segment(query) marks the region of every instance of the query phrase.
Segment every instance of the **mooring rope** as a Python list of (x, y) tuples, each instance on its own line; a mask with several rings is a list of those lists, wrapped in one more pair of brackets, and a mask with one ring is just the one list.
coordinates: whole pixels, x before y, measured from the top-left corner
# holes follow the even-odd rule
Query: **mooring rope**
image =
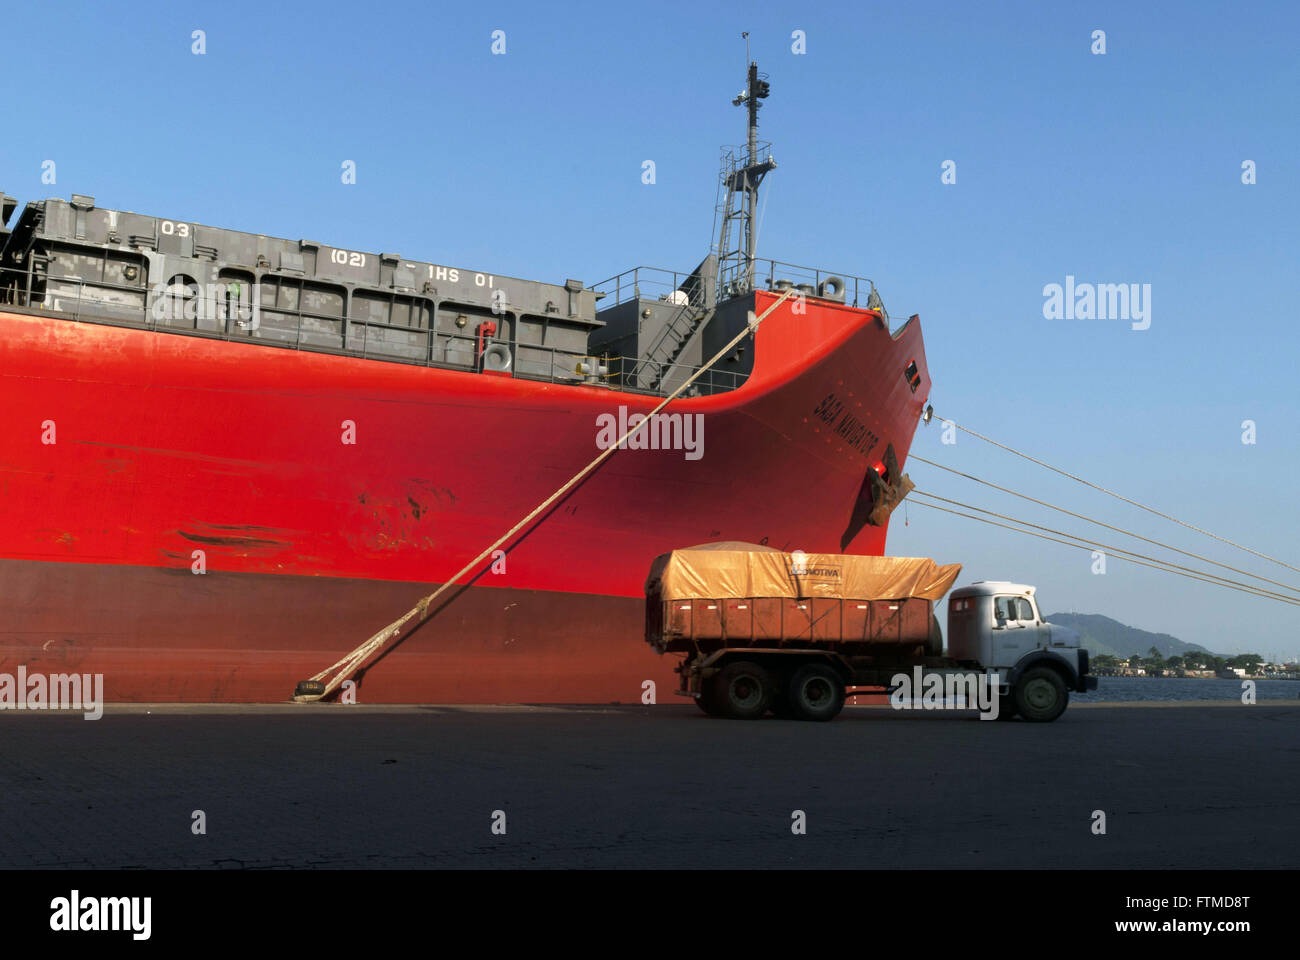
[(709, 361), (697, 370), (654, 408), (646, 417), (631, 428), (614, 444), (603, 451), (522, 519), (429, 595), (424, 597), (404, 615), (381, 629), (339, 661), (309, 679), (319, 683), (333, 672), (322, 693), (295, 694), (292, 699), (299, 702), (316, 702), (333, 692), (371, 656), (402, 631), (405, 626), (417, 617), (421, 623), (426, 619), (431, 605), (437, 598), (485, 561), (497, 549), (507, 542), (576, 485), (617, 450), (665, 407), (748, 336), (778, 307), (795, 292), (794, 288), (787, 290), (760, 315), (753, 317), (741, 331)]
[(1285, 589), (1300, 595), (1300, 588), (1250, 572), (1139, 534), (1130, 530), (1119, 527), (1011, 489), (973, 475), (927, 459), (916, 454), (911, 454), (910, 459), (926, 464), (1019, 498), (1134, 538), (1202, 561)]
[(936, 416), (937, 419), (990, 444), (1098, 491), (1201, 534), (1297, 572), (1300, 572), (1300, 568), (1291, 564), (1218, 535), (1131, 499), (1067, 471), (1054, 466), (979, 433), (952, 420)]
[(1093, 549), (1099, 547), (1119, 559), (1255, 596), (1300, 606), (1299, 599), (1226, 578), (1210, 573), (1094, 541), (1069, 533), (1045, 527), (958, 501), (915, 490), (915, 494), (983, 513), (1026, 527), (1031, 527), (1071, 539), (1066, 540), (981, 517), (964, 513), (921, 500), (913, 501), (918, 505), (986, 523), (1023, 534), (1081, 549)]

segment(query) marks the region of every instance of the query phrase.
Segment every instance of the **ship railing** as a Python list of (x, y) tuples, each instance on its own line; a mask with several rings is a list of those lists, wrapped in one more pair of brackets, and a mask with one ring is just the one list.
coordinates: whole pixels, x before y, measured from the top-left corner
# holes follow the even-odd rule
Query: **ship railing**
[[(754, 287), (779, 293), (789, 285), (811, 296), (839, 300), (854, 308), (866, 308), (875, 284), (871, 279), (844, 272), (794, 264), (766, 258), (754, 258)], [(721, 276), (719, 284), (719, 297), (724, 298), (740, 292), (729, 286), (741, 282), (741, 276)], [(833, 289), (837, 282), (841, 287), (837, 290)]]
[[(811, 296), (833, 298), (855, 308), (866, 308), (876, 284), (870, 279), (845, 272), (799, 265), (767, 258), (755, 258), (753, 288), (779, 292), (788, 284)], [(654, 267), (637, 266), (591, 286), (607, 296), (599, 304), (600, 311), (633, 299), (668, 300), (687, 283), (693, 274)], [(743, 270), (744, 261), (736, 259), (737, 251), (722, 251), (723, 273), (718, 279), (718, 302), (751, 292)]]
[[(703, 365), (661, 362), (642, 357), (619, 356), (603, 358), (608, 370), (607, 378), (616, 389), (664, 396), (701, 369)], [(708, 368), (683, 395), (694, 396), (726, 392), (737, 389), (748, 379), (749, 373)]]
[[(681, 363), (660, 363), (633, 356), (604, 354), (580, 356), (554, 348), (518, 343), (515, 375), (520, 378), (603, 386), (617, 391), (662, 396), (700, 370), (704, 366)], [(684, 396), (695, 396), (735, 390), (749, 378), (747, 373), (710, 368), (694, 381)], [(536, 360), (542, 356), (547, 356), (550, 368), (542, 370)]]
[(606, 296), (598, 302), (598, 309), (604, 310), (629, 300), (638, 299), (668, 301), (686, 285), (693, 273), (646, 266), (639, 266), (592, 285), (591, 289)]
[[(455, 333), (383, 323), (370, 319), (309, 310), (259, 306), (262, 317), (277, 320), (279, 325), (266, 324), (259, 330), (240, 319), (226, 296), (178, 295), (172, 302), (183, 311), (181, 316), (156, 316), (147, 305), (147, 287), (98, 280), (40, 275), (28, 269), (0, 268), (0, 305), (42, 312), (64, 319), (208, 338), (471, 372), (482, 370), (482, 341), (476, 333)], [(661, 395), (700, 369), (690, 364), (658, 363), (630, 356), (588, 355), (544, 345), (500, 341), (512, 349), (510, 374), (518, 378), (559, 383), (599, 385), (621, 392)], [(747, 379), (748, 374), (710, 369), (694, 383), (688, 396), (734, 390)], [(350, 325), (361, 332), (343, 335)]]

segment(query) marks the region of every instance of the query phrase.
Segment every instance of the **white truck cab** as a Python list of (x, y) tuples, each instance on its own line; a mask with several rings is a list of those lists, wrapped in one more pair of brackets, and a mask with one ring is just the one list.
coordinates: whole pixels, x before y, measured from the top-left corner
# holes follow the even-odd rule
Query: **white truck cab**
[(999, 674), (999, 715), (1007, 719), (1018, 714), (1030, 720), (1052, 720), (1066, 709), (1069, 689), (1081, 692), (1097, 688), (1096, 678), (1089, 676), (1089, 656), (1076, 630), (1047, 622), (1042, 615), (1033, 586), (1005, 581), (980, 581), (951, 592), (948, 607), (948, 657), (956, 661), (975, 662)]

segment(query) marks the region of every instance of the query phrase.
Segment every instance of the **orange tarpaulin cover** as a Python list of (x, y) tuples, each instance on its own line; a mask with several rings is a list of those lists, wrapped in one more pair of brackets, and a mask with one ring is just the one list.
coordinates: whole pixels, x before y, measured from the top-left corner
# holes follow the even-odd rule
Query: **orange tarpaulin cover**
[(960, 564), (939, 565), (929, 558), (882, 557), (786, 552), (774, 548), (739, 542), (717, 542), (678, 550), (660, 556), (653, 562), (646, 586), (647, 593), (658, 592), (664, 600), (764, 597), (816, 597), (868, 600), (888, 600), (918, 597), (937, 602), (952, 586), (960, 572)]

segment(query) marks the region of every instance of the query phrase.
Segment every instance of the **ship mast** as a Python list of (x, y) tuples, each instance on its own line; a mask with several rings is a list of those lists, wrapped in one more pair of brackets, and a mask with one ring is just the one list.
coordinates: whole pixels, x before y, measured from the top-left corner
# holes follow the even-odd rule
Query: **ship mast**
[[(718, 206), (722, 217), (717, 250), (719, 265), (719, 300), (754, 290), (757, 231), (756, 217), (758, 189), (765, 175), (777, 166), (770, 154), (770, 143), (759, 141), (757, 136), (758, 114), (763, 101), (771, 94), (767, 75), (759, 72), (755, 60), (748, 63), (745, 90), (732, 100), (733, 105), (747, 107), (747, 136), (743, 156), (737, 158), (735, 149), (724, 150), (721, 184), (727, 191), (725, 201)], [(739, 245), (731, 250), (733, 238)]]

